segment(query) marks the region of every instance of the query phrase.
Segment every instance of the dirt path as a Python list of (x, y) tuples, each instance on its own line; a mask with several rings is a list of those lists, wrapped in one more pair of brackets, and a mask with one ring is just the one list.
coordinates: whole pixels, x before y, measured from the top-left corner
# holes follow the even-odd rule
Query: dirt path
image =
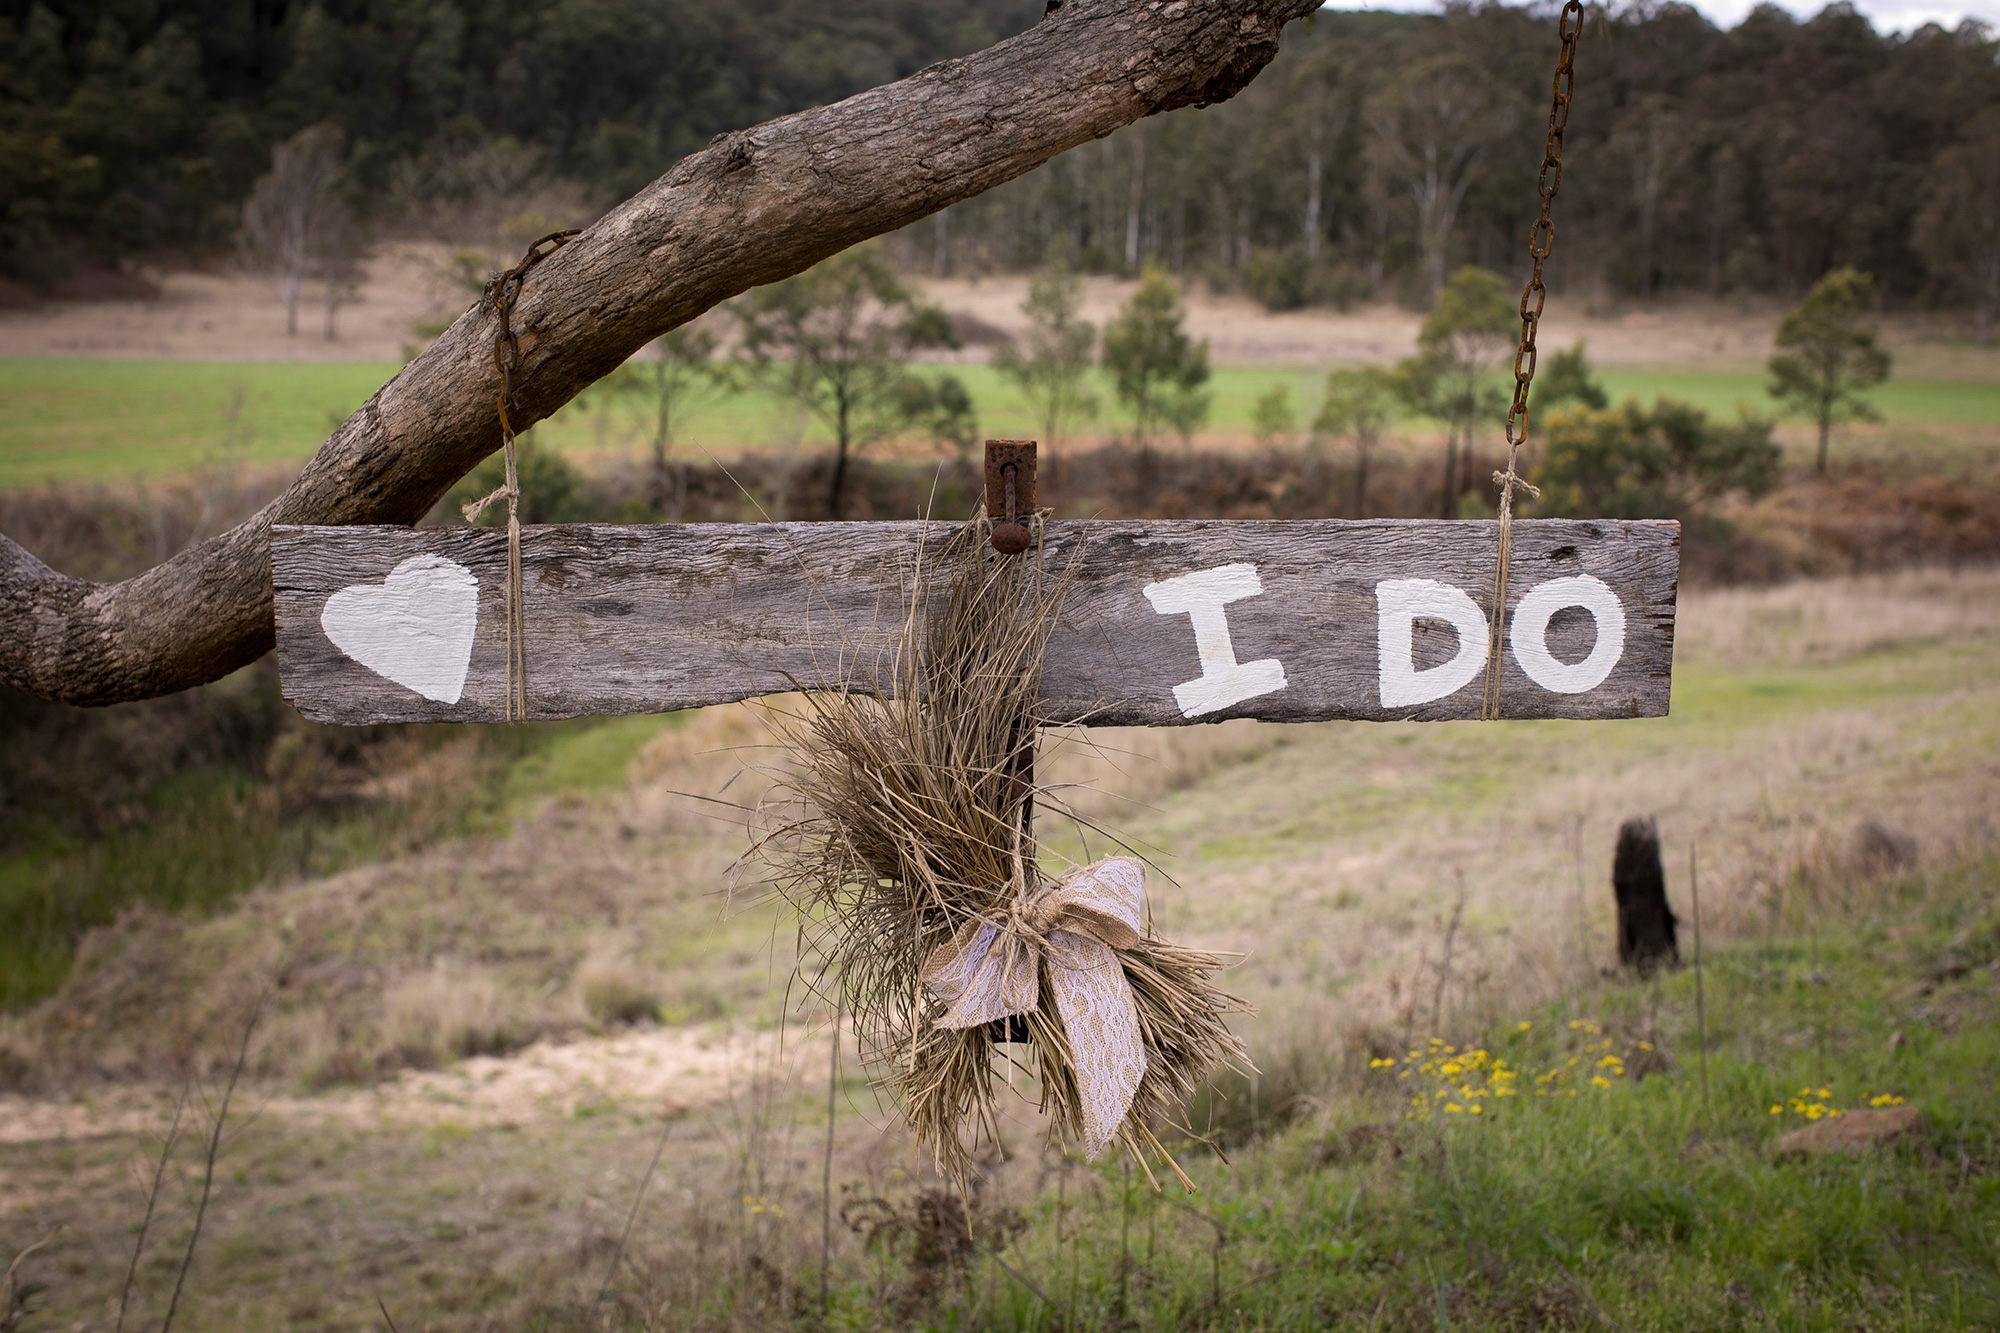
[[(1216, 295), (1197, 283), (1184, 291), (1190, 333), (1209, 342), (1213, 363), (1224, 366), (1322, 366), (1355, 362), (1386, 363), (1411, 353), (1423, 315), (1388, 303), (1367, 304), (1347, 312), (1313, 309), (1273, 314), (1243, 295)], [(1700, 363), (1715, 368), (1754, 366), (1769, 354), (1777, 311), (1751, 313), (1706, 300), (1608, 316), (1591, 315), (1581, 300), (1554, 296), (1543, 326), (1542, 345), (1565, 348), (1580, 338), (1587, 342), (1593, 362), (1604, 365)], [(1030, 287), (1028, 275), (923, 283), (929, 298), (949, 311), (962, 312), (1009, 334), (1018, 334), (1027, 324), (1019, 309)], [(1094, 276), (1084, 282), (1084, 317), (1101, 328), (1137, 288), (1134, 281)]]
[(152, 274), (162, 291), (157, 299), (136, 301), (52, 302), (31, 310), (0, 310), (0, 357), (151, 358), (233, 361), (403, 361), (413, 340), (411, 325), (441, 308), (469, 303), (470, 293), (454, 292), (444, 276), (441, 247), (393, 244), (367, 262), (358, 300), (338, 311), (335, 339), (325, 339), (323, 308), (310, 284), (300, 307), (300, 333), (286, 336), (283, 309), (271, 284), (262, 276), (229, 269)]
[[(824, 1033), (703, 1026), (651, 1028), (561, 1042), (539, 1042), (508, 1056), (476, 1056), (433, 1071), (405, 1070), (381, 1084), (308, 1095), (249, 1088), (237, 1112), (310, 1126), (336, 1126), (352, 1130), (435, 1127), (490, 1128), (568, 1121), (600, 1114), (675, 1115), (728, 1100), (754, 1083), (793, 1082), (824, 1069)], [(0, 1144), (19, 1145), (127, 1135), (158, 1135), (171, 1118), (174, 1091), (169, 1085), (125, 1085), (64, 1099), (0, 1096)]]
[[(411, 328), (416, 321), (455, 312), (472, 298), (446, 275), (448, 256), (435, 244), (387, 244), (368, 262), (357, 302), (339, 312), (336, 339), (322, 337), (322, 312), (310, 284), (300, 311), (301, 333), (286, 337), (282, 308), (265, 277), (233, 270), (155, 274), (163, 295), (150, 301), (54, 302), (32, 311), (0, 311), (0, 357), (42, 356), (264, 361), (401, 361), (420, 340)], [(1273, 315), (1242, 295), (1215, 295), (1198, 283), (1186, 291), (1190, 331), (1209, 342), (1215, 365), (1285, 366), (1390, 361), (1410, 353), (1421, 315), (1390, 304), (1370, 304), (1345, 313), (1320, 308)], [(1543, 341), (1563, 347), (1583, 337), (1599, 364), (1672, 363), (1751, 365), (1767, 354), (1776, 316), (1702, 301), (1605, 317), (1587, 314), (1579, 300), (1553, 299)], [(1012, 335), (1026, 326), (1020, 308), (1030, 280), (1024, 275), (922, 282), (930, 301)], [(1085, 316), (1101, 327), (1137, 286), (1131, 281), (1097, 276), (1085, 282)], [(988, 348), (974, 345), (964, 355), (983, 360)]]

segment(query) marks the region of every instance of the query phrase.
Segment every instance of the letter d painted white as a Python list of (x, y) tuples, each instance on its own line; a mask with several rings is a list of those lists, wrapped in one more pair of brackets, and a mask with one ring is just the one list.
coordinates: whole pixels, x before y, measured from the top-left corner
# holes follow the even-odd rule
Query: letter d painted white
[[(1408, 707), (1444, 698), (1466, 686), (1482, 672), (1489, 652), (1490, 634), (1484, 613), (1463, 590), (1431, 579), (1397, 579), (1377, 583), (1379, 687), (1382, 708)], [(1458, 637), (1458, 652), (1449, 662), (1421, 671), (1414, 664), (1413, 627), (1419, 618), (1443, 620), (1452, 625)]]

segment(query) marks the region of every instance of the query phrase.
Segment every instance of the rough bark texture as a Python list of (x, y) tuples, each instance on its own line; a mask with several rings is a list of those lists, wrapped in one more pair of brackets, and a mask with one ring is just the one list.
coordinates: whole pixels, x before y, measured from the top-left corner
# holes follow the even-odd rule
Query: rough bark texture
[[(783, 279), (855, 243), (890, 231), (1021, 175), (1062, 152), (1153, 113), (1223, 100), (1237, 93), (1276, 55), (1281, 25), (1317, 9), (1315, 0), (1073, 0), (1033, 29), (987, 50), (836, 103), (716, 138), (536, 269), (512, 317), (522, 348), (522, 427), (546, 417), (652, 339), (749, 288)], [(168, 693), (215, 679), (265, 653), (274, 642), (269, 530), (275, 524), (413, 523), (500, 442), (493, 408), (492, 315), (476, 305), (333, 434), (286, 493), (242, 526), (120, 584), (97, 584), (63, 576), (0, 535), (0, 681), (45, 698), (99, 705)]]
[[(1181, 521), (1051, 522), (1040, 555), (1049, 577), (1080, 550), (1083, 560), (1041, 676), (1045, 721), (1158, 726), (1248, 717), (1266, 721), (1465, 719), (1479, 716), (1484, 665), (1440, 698), (1384, 704), (1377, 589), (1382, 579), (1437, 579), (1483, 604), (1490, 591), (1498, 524), (1454, 521)], [(887, 679), (901, 628), (904, 590), (922, 543), (942, 543), (953, 525), (908, 523), (567, 525), (527, 528), (523, 541), (525, 645), (529, 715), (539, 718), (663, 711), (727, 702), (808, 685), (870, 691)], [(285, 696), (308, 717), (335, 723), (501, 720), (505, 690), (505, 538), (492, 529), (280, 528), (274, 538), (279, 663)], [(1665, 715), (1669, 702), (1679, 537), (1677, 523), (1537, 520), (1515, 523), (1510, 606), (1550, 580), (1589, 574), (1612, 588), (1625, 608), (1621, 655), (1600, 684), (1577, 693), (1555, 693), (1528, 678), (1511, 648), (1502, 654), (1501, 716), (1608, 719)], [(1192, 617), (1151, 601), (1149, 584), (1240, 564), (1254, 568), (1259, 591), (1223, 606), (1220, 627), (1238, 663), (1276, 662), (1283, 677), (1230, 693), (1231, 702), (1190, 714), (1175, 688), (1207, 675)], [(433, 592), (405, 604), (385, 582), (400, 564), (422, 556), (453, 561), (478, 582), (454, 607)], [(1579, 662), (1597, 645), (1598, 630), (1588, 613), (1552, 618), (1542, 639), (1560, 662)], [(1462, 650), (1452, 626), (1428, 619), (1413, 626), (1411, 660), (1432, 669)], [(389, 662), (448, 662), (463, 688), (427, 698)], [(368, 607), (327, 623), (329, 599)]]
[(1621, 964), (1645, 977), (1662, 965), (1679, 966), (1676, 931), (1677, 921), (1667, 902), (1657, 823), (1651, 819), (1632, 819), (1621, 826), (1614, 856), (1613, 883), (1617, 906), (1619, 956)]

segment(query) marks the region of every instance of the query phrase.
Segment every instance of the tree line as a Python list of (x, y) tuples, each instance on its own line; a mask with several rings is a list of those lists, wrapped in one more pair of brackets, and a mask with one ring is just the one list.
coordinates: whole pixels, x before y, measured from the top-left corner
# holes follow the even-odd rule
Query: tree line
[(47, 287), (80, 266), (228, 250), (243, 227), (243, 205), (279, 145), (316, 126), (337, 132), (344, 146), (342, 190), (364, 221), (389, 222), (405, 200), (426, 198), (424, 175), (461, 185), (468, 169), (532, 197), (557, 181), (594, 212), (632, 193), (714, 135), (902, 77), (941, 58), (981, 49), (1040, 17), (1042, 0), (756, 0), (720, 5), (688, 0), (0, 0), (0, 276)]
[[(755, 290), (658, 340), (595, 386), (597, 411), (622, 402), (652, 446), (642, 513), (680, 521), (689, 499), (689, 462), (673, 455), (675, 436), (691, 414), (760, 382), (815, 420), (831, 445), (824, 513), (840, 518), (851, 464), (872, 446), (903, 437), (928, 440), (969, 465), (979, 433), (973, 396), (949, 368), (911, 363), (916, 353), (960, 345), (951, 319), (898, 278), (878, 242), (849, 249), (788, 280)], [(1371, 456), (1400, 420), (1429, 421), (1445, 428), (1434, 513), (1443, 518), (1487, 516), (1492, 502), (1477, 459), (1510, 409), (1502, 373), (1519, 330), (1517, 298), (1500, 274), (1466, 265), (1448, 277), (1418, 331), (1414, 353), (1392, 365), (1333, 367), (1305, 435), (1288, 385), (1276, 385), (1254, 404), (1254, 432), (1266, 455), (1284, 453), (1294, 441), (1352, 446), (1347, 512), (1368, 517)], [(1547, 354), (1529, 400), (1529, 464), (1537, 490), (1522, 505), (1531, 512), (1580, 517), (1691, 517), (1729, 494), (1761, 495), (1777, 482), (1782, 455), (1769, 418), (1741, 405), (1734, 423), (1672, 398), (1612, 405), (1578, 345)], [(998, 348), (992, 363), (1023, 397), (1053, 464), (1102, 408), (1095, 386), (1106, 383), (1115, 396), (1120, 450), (1129, 452), (1136, 488), (1149, 489), (1161, 439), (1178, 435), (1186, 455), (1211, 406), (1209, 346), (1188, 334), (1179, 288), (1161, 267), (1148, 264), (1137, 287), (1101, 330), (1082, 317), (1080, 277), (1059, 261), (1036, 276), (1022, 305), (1023, 336)], [(1826, 474), (1831, 430), (1840, 422), (1876, 419), (1869, 391), (1889, 375), (1892, 359), (1878, 341), (1873, 277), (1843, 268), (1823, 276), (1778, 326), (1767, 391), (1781, 412), (1805, 417), (1817, 426), (1816, 472)], [(584, 487), (569, 463), (534, 446), (528, 438), (519, 461), (529, 522), (578, 521)], [(491, 458), (459, 488), (468, 500), (500, 485), (500, 460)], [(734, 323), (733, 350), (718, 329)]]
[[(1725, 32), (1685, 5), (1666, 3), (1590, 12), (1580, 41), (1550, 280), (1573, 293), (1642, 301), (1669, 292), (1803, 294), (1822, 274), (1845, 266), (1874, 274), (1888, 301), (1972, 303), (1985, 331), (2000, 293), (2000, 49), (1984, 24), (1883, 35), (1844, 3), (1803, 22), (1768, 4)], [(1437, 16), (1326, 12), (1290, 34), (1282, 57), (1233, 102), (1145, 121), (913, 230), (905, 242), (913, 262), (941, 272), (963, 267), (1021, 268), (1060, 252), (1087, 270), (1135, 272), (1146, 262), (1248, 289), (1273, 309), (1373, 296), (1426, 305), (1463, 263), (1517, 275), (1524, 269), (1557, 44), (1548, 9), (1453, 5)]]
[[(631, 193), (715, 133), (846, 94), (1019, 31), (1040, 16), (1039, 0), (860, 0), (834, 7), (789, 0), (711, 7), (684, 0), (178, 0), (0, 1), (0, 271), (44, 284), (81, 260), (226, 248), (246, 232), (245, 204), (282, 144), (307, 130), (340, 137), (340, 194), (357, 218), (443, 236), (594, 212)], [(1147, 120), (904, 232), (889, 253), (901, 269), (938, 274), (1034, 268), (1059, 255), (1080, 271), (1134, 273), (1153, 262), (1180, 278), (1246, 289), (1273, 308), (1374, 297), (1427, 305), (1459, 265), (1516, 270), (1532, 214), (1556, 38), (1546, 9), (1453, 5), (1437, 16), (1328, 11), (1288, 32), (1280, 60), (1234, 101)], [(1799, 294), (1841, 266), (1874, 274), (1885, 301), (1969, 304), (1984, 336), (2000, 303), (2000, 47), (1982, 24), (1883, 35), (1844, 3), (1802, 22), (1768, 5), (1725, 32), (1683, 4), (1592, 11), (1583, 31), (1551, 279), (1570, 291), (1643, 301), (1667, 292)]]

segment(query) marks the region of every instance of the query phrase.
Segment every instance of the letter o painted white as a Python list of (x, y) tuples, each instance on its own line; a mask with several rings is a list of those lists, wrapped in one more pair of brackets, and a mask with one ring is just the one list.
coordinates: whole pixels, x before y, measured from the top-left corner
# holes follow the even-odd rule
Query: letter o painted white
[[(1379, 582), (1375, 588), (1378, 601), (1378, 677), (1381, 706), (1386, 709), (1412, 706), (1447, 697), (1471, 682), (1483, 670), (1489, 653), (1490, 635), (1484, 612), (1460, 589), (1431, 579), (1398, 579)], [(1440, 619), (1452, 625), (1458, 638), (1458, 651), (1450, 661), (1421, 671), (1414, 664), (1413, 623), (1419, 618)]]
[[(1590, 575), (1557, 578), (1536, 586), (1522, 597), (1513, 614), (1509, 639), (1517, 663), (1532, 681), (1553, 693), (1580, 694), (1601, 685), (1622, 657), (1627, 622), (1621, 600), (1607, 584)], [(1562, 663), (1549, 652), (1546, 642), (1547, 627), (1557, 611), (1576, 606), (1589, 612), (1596, 623), (1596, 641), (1589, 655), (1575, 664)]]

